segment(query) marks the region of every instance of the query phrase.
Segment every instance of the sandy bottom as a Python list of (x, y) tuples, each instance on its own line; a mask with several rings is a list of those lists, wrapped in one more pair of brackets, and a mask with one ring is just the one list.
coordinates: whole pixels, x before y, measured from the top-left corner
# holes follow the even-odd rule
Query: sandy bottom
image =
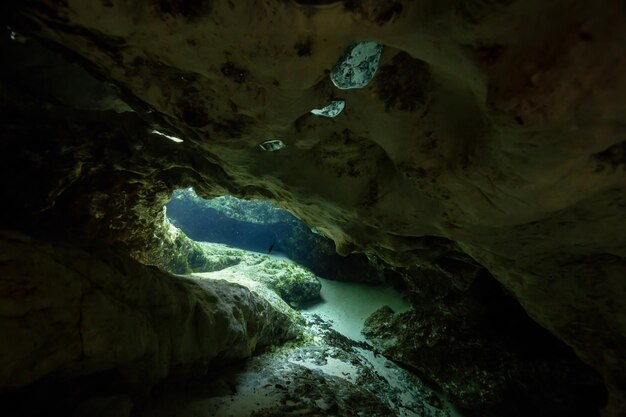
[(386, 305), (390, 307), (396, 312), (402, 312), (410, 309), (410, 304), (402, 298), (402, 295), (391, 288), (373, 285), (352, 283), (335, 281), (319, 278), (322, 283), (321, 296), (321, 302), (308, 306), (300, 311), (304, 314), (317, 314), (332, 323), (335, 330), (354, 340), (361, 341), (366, 340), (361, 333), (364, 322), (373, 312)]
[[(410, 304), (400, 293), (389, 287), (377, 285), (335, 281), (324, 279), (318, 277), (322, 283), (322, 288), (320, 292), (321, 301), (303, 308), (301, 312), (306, 318), (316, 314), (331, 324), (333, 329), (355, 341), (367, 341), (361, 332), (365, 321), (372, 313), (384, 306), (389, 306), (397, 313), (406, 311), (410, 309)], [(421, 386), (419, 390), (413, 385), (415, 381), (407, 380), (406, 376), (407, 372), (391, 361), (369, 349), (357, 348), (358, 354), (369, 363), (375, 371), (393, 387), (401, 392), (399, 398), (407, 403), (415, 400), (416, 396), (423, 395), (419, 391), (427, 387)], [(357, 368), (343, 361), (330, 358), (326, 364), (322, 366), (317, 364), (300, 363), (305, 366), (321, 370), (329, 374), (345, 378), (356, 383)], [(448, 416), (461, 417), (455, 407), (446, 400), (444, 396), (433, 391), (429, 394), (436, 397), (441, 402), (444, 415)], [(407, 417), (418, 417), (422, 415), (414, 410), (407, 408), (400, 407), (398, 416)], [(431, 409), (429, 413), (423, 415), (438, 415), (437, 410)]]
[[(252, 358), (247, 362), (218, 370), (187, 389), (167, 392), (139, 415), (146, 417), (324, 417), (328, 416), (345, 417), (459, 417), (453, 406), (440, 394), (427, 386), (417, 377), (375, 351), (361, 333), (364, 322), (374, 311), (386, 305), (398, 313), (411, 308), (399, 293), (388, 287), (335, 281), (320, 279), (322, 284), (320, 301), (301, 309), (301, 313), (306, 321), (305, 332), (308, 342), (279, 347)], [(220, 272), (205, 274), (204, 279), (220, 279)], [(281, 253), (272, 253), (270, 257), (292, 262)], [(228, 273), (238, 273), (236, 265)]]

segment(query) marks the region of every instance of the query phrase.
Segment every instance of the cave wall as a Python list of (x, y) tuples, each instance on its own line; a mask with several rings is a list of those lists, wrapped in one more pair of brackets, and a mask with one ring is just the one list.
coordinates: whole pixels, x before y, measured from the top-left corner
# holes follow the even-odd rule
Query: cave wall
[[(5, 5), (7, 24), (21, 36), (35, 37), (92, 71), (135, 111), (122, 113), (119, 103), (94, 112), (75, 92), (64, 103), (20, 102), (25, 90), (36, 97), (38, 93), (16, 83), (25, 73), (3, 66), (3, 178), (11, 199), (5, 204), (3, 222), (15, 228), (55, 234), (69, 233), (127, 247), (138, 258), (153, 239), (151, 228), (172, 188), (192, 186), (205, 198), (225, 193), (277, 201), (334, 240), (340, 252), (365, 251), (396, 265), (418, 265), (445, 272), (462, 252), (461, 263), (477, 263), (487, 268), (536, 321), (573, 348), (579, 357), (603, 374), (610, 394), (605, 416), (625, 414), (626, 370), (626, 309), (624, 196), (625, 170), (624, 125), (626, 81), (625, 11), (623, 2), (474, 0), (454, 2), (402, 1), (350, 1), (315, 7), (288, 1), (138, 2), (70, 1)], [(375, 40), (385, 45), (379, 72), (367, 88), (341, 91), (333, 88), (328, 73), (347, 46), (359, 40)], [(307, 113), (335, 98), (345, 99), (348, 106), (339, 118), (323, 120)], [(265, 153), (257, 147), (263, 140), (278, 137), (288, 146), (279, 152)], [(149, 134), (153, 127), (185, 139), (175, 144)]]
[[(104, 375), (107, 390), (125, 389), (124, 393), (147, 392), (156, 384), (168, 378), (191, 378), (204, 375), (209, 367), (231, 360), (249, 357), (254, 351), (295, 337), (297, 332), (290, 317), (272, 307), (268, 302), (241, 286), (217, 280), (199, 281), (173, 276), (154, 267), (146, 267), (119, 250), (97, 245), (80, 248), (67, 242), (44, 240), (13, 232), (1, 231), (0, 236), (0, 310), (0, 332), (6, 342), (1, 344), (0, 397), (9, 416), (16, 412), (9, 407), (12, 391), (42, 380), (59, 381)], [(24, 408), (30, 407), (27, 400), (17, 404)], [(44, 410), (47, 404), (38, 404)]]
[[(101, 412), (109, 407), (101, 401), (112, 400), (113, 411), (125, 415), (161, 382), (202, 376), (211, 367), (251, 356), (252, 352), (297, 336), (291, 318), (277, 311), (262, 299), (239, 286), (225, 283), (197, 282), (173, 276), (147, 264), (173, 269), (181, 265), (171, 263), (181, 251), (195, 256), (185, 263), (205, 262), (187, 247), (180, 249), (175, 244), (194, 245), (183, 235), (176, 240), (163, 208), (174, 188), (189, 181), (190, 174), (179, 170), (165, 158), (177, 150), (166, 141), (156, 140), (150, 133), (149, 125), (119, 99), (119, 92), (34, 40), (21, 44), (5, 36), (0, 41), (1, 52), (13, 64), (0, 68), (1, 137), (0, 176), (4, 195), (0, 218), (0, 333), (5, 341), (1, 346), (0, 399), (7, 415), (71, 414), (78, 404), (85, 402), (87, 412)], [(199, 159), (198, 168), (210, 173), (212, 165)], [(83, 88), (61, 91), (57, 90), (72, 83)], [(82, 95), (99, 92), (93, 102)]]
[(396, 312), (386, 306), (373, 313), (365, 322), (362, 333), (381, 353), (415, 372), (425, 380), (441, 388), (459, 408), (464, 416), (491, 417), (545, 417), (598, 416), (600, 407), (606, 402), (606, 395), (600, 375), (577, 358), (574, 351), (528, 317), (522, 307), (481, 267), (458, 269), (450, 279), (442, 279), (442, 275), (431, 268), (413, 267), (394, 269), (402, 277), (413, 308), (404, 312)]

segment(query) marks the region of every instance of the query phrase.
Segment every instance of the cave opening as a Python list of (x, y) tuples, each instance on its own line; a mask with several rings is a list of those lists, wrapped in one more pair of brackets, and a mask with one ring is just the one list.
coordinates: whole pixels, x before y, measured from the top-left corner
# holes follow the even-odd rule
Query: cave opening
[[(179, 244), (176, 259), (189, 259), (181, 271), (201, 280), (224, 280), (245, 286), (305, 325), (304, 338), (318, 343), (299, 342), (298, 348), (282, 348), (282, 364), (295, 364), (354, 382), (361, 382), (379, 394), (377, 398), (397, 415), (409, 417), (426, 413), (430, 415), (499, 415), (524, 416), (539, 407), (545, 408), (545, 415), (575, 414), (590, 415), (607, 399), (598, 375), (578, 361), (573, 352), (530, 318), (516, 300), (510, 297), (487, 270), (453, 247), (445, 238), (423, 237), (424, 245), (436, 253), (435, 269), (393, 267), (386, 262), (361, 255), (338, 256), (332, 241), (311, 228), (295, 216), (265, 200), (241, 200), (229, 195), (206, 200), (189, 188), (175, 191), (165, 208), (170, 228), (180, 228), (177, 239), (188, 238), (192, 244)], [(276, 366), (274, 356), (263, 354), (256, 359), (270, 368)], [(364, 376), (373, 374), (387, 382), (376, 386)], [(233, 399), (238, 408), (250, 398), (248, 394)], [(458, 373), (441, 377), (452, 366)], [(193, 245), (198, 245), (203, 255), (194, 254)], [(459, 348), (464, 355), (450, 354)], [(251, 378), (245, 371), (237, 377)], [(510, 369), (502, 370), (502, 363), (507, 363)], [(585, 401), (572, 401), (577, 397)]]
[[(369, 259), (363, 254), (351, 254), (347, 256), (341, 256), (337, 253), (333, 240), (323, 235), (321, 231), (311, 227), (291, 213), (266, 200), (246, 200), (227, 195), (206, 199), (199, 197), (192, 188), (175, 190), (165, 208), (167, 220), (173, 227), (178, 228), (190, 239), (201, 244), (223, 244), (234, 248), (281, 257), (306, 267), (318, 276), (327, 279), (351, 282), (383, 283), (384, 272), (371, 266)], [(171, 265), (165, 268), (171, 272), (198, 271), (199, 266), (193, 264), (194, 260), (190, 259), (193, 265)]]
[[(264, 392), (263, 396), (292, 383), (301, 385), (298, 389), (303, 396), (321, 396), (320, 400), (332, 402), (323, 391), (311, 387), (311, 372), (366, 386), (374, 395), (375, 400), (366, 402), (363, 409), (376, 414), (381, 408), (400, 416), (413, 417), (425, 412), (433, 416), (459, 416), (452, 403), (436, 385), (425, 383), (416, 375), (382, 354), (381, 349), (374, 347), (362, 332), (368, 318), (381, 308), (401, 315), (412, 309), (408, 298), (384, 280), (385, 272), (372, 266), (368, 258), (362, 255), (338, 256), (333, 241), (315, 231), (291, 213), (265, 200), (246, 200), (227, 195), (206, 199), (199, 197), (191, 187), (174, 191), (165, 208), (169, 232), (176, 236), (176, 253), (165, 253), (175, 261), (164, 266), (169, 272), (187, 274), (197, 280), (223, 280), (244, 286), (267, 301), (276, 309), (289, 315), (296, 326), (303, 326), (294, 343), (277, 348), (273, 353), (262, 352), (251, 361), (275, 372), (278, 367), (288, 374)], [(269, 376), (251, 372), (249, 364), (231, 374), (214, 371), (215, 379), (234, 378), (236, 390), (229, 402), (219, 403), (217, 393), (211, 402), (215, 415), (247, 416), (249, 412), (253, 414), (262, 408), (275, 406), (253, 389)]]
[(219, 243), (250, 251), (268, 253), (285, 253), (285, 246), (295, 239), (292, 235), (296, 233), (295, 227), (299, 230), (307, 227), (293, 215), (264, 200), (244, 200), (228, 195), (221, 196), (206, 200), (197, 196), (193, 188), (174, 190), (170, 200), (166, 206), (167, 217), (175, 226), (180, 228), (188, 237), (196, 241)]
[[(336, 252), (333, 241), (314, 230), (291, 213), (265, 200), (246, 200), (227, 195), (208, 199), (200, 198), (192, 188), (175, 190), (165, 208), (168, 221), (181, 232), (201, 247), (213, 262), (191, 268), (194, 274), (199, 275), (224, 270), (241, 262), (236, 256), (254, 256), (258, 266), (263, 258), (278, 262), (266, 267), (272, 270), (302, 268), (303, 272), (312, 272), (313, 274), (294, 274), (300, 277), (321, 282), (321, 287), (309, 283), (311, 293), (307, 295), (295, 293), (304, 291), (305, 285), (277, 288), (277, 294), (293, 307), (310, 312), (322, 312), (342, 329), (342, 333), (355, 340), (364, 340), (361, 331), (365, 319), (381, 306), (390, 305), (396, 311), (407, 311), (410, 305), (403, 292), (405, 288), (394, 288), (384, 277), (384, 271), (373, 268), (366, 256), (359, 255), (339, 256)], [(184, 251), (189, 249), (181, 245), (181, 258), (190, 257)]]

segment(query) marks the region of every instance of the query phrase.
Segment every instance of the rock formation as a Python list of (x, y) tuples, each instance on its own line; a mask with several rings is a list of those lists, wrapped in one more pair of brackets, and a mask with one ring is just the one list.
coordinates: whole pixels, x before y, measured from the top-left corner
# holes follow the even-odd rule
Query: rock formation
[[(0, 42), (5, 63), (1, 67), (0, 106), (2, 136), (0, 170), (5, 197), (0, 226), (32, 235), (118, 246), (144, 263), (161, 238), (153, 232), (173, 189), (192, 186), (203, 198), (225, 194), (276, 201), (335, 241), (339, 253), (365, 252), (396, 266), (420, 266), (448, 280), (477, 265), (485, 267), (536, 321), (568, 345), (586, 363), (602, 374), (609, 394), (605, 417), (626, 415), (626, 288), (625, 155), (626, 31), (624, 2), (607, 1), (478, 0), (451, 2), (391, 0), (325, 1), (186, 1), (65, 0), (56, 2), (19, 2), (1, 5), (6, 34)], [(328, 74), (347, 48), (359, 41), (374, 41), (384, 46), (378, 72), (366, 88), (336, 90)], [(337, 99), (346, 100), (345, 110), (333, 119), (309, 113)], [(277, 138), (287, 146), (275, 152), (262, 152), (258, 144)], [(184, 141), (179, 143), (152, 133), (153, 129)], [(22, 375), (11, 380), (26, 383), (35, 376)], [(123, 353), (133, 358), (144, 349)], [(11, 297), (27, 297), (15, 289)], [(92, 367), (110, 364), (106, 358)]]
[(456, 280), (444, 280), (441, 276), (426, 269), (410, 268), (404, 271), (413, 309), (398, 314), (388, 307), (383, 307), (371, 315), (365, 322), (363, 333), (381, 352), (444, 390), (463, 411), (464, 416), (499, 417), (526, 417), (587, 416), (596, 415), (598, 406), (605, 400), (600, 377), (578, 360), (570, 348), (560, 343), (544, 329), (529, 319), (519, 304), (515, 303), (484, 270), (478, 269), (473, 277), (459, 271), (467, 279), (467, 286), (460, 288), (452, 284)]
[(200, 243), (206, 254), (206, 258), (212, 260), (212, 268), (193, 275), (207, 278), (224, 279), (241, 284), (249, 288), (253, 287), (249, 282), (254, 281), (272, 291), (284, 301), (296, 309), (301, 305), (319, 298), (321, 288), (321, 284), (318, 278), (306, 268), (287, 260), (275, 259), (269, 256), (231, 248), (227, 246), (213, 243)]
[(297, 334), (289, 317), (243, 287), (223, 281), (196, 281), (172, 276), (155, 268), (148, 268), (113, 250), (91, 247), (89, 251), (61, 242), (41, 242), (24, 235), (2, 233), (0, 241), (2, 272), (0, 303), (2, 315), (0, 331), (5, 341), (0, 348), (3, 366), (0, 372), (0, 392), (27, 386), (45, 376), (64, 379), (114, 372), (117, 382), (132, 389), (147, 388), (166, 378), (203, 375), (214, 360), (222, 361), (248, 357), (256, 350), (292, 338)]

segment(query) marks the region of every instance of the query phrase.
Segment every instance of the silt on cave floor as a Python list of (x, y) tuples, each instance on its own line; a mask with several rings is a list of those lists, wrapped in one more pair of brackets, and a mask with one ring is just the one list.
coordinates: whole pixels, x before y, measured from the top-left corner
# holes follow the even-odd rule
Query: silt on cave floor
[[(186, 190), (175, 193), (167, 208), (169, 220), (183, 228), (179, 230), (171, 224), (167, 227), (180, 237), (186, 234), (197, 238), (223, 241), (259, 252), (250, 252), (214, 243), (198, 242), (212, 266), (205, 262), (200, 268), (210, 272), (195, 272), (194, 276), (203, 279), (220, 279), (246, 286), (298, 320), (297, 315), (281, 301), (303, 310), (308, 331), (320, 332), (312, 323), (326, 327), (331, 323), (338, 336), (324, 339), (328, 344), (321, 351), (336, 351), (332, 363), (320, 369), (340, 378), (358, 376), (358, 386), (365, 386), (388, 407), (388, 411), (358, 410), (366, 415), (424, 415), (451, 412), (451, 406), (442, 401), (414, 375), (412, 384), (406, 384), (407, 373), (382, 356), (387, 356), (426, 379), (431, 387), (443, 387), (467, 415), (494, 415), (523, 416), (533, 413), (537, 415), (590, 415), (603, 399), (603, 392), (595, 375), (579, 365), (571, 351), (530, 320), (484, 271), (476, 267), (462, 274), (478, 274), (472, 289), (475, 299), (466, 299), (448, 288), (446, 297), (451, 298), (448, 314), (457, 315), (457, 319), (436, 317), (442, 311), (432, 311), (432, 300), (442, 289), (438, 277), (422, 276), (420, 288), (411, 292), (411, 303), (390, 288), (352, 283), (370, 280), (377, 274), (370, 270), (363, 278), (355, 274), (361, 269), (352, 268), (353, 277), (348, 279), (340, 273), (355, 265), (355, 259), (336, 258), (332, 250), (324, 252), (327, 239), (309, 229), (293, 216), (262, 201), (244, 201), (229, 197), (205, 201)], [(326, 279), (313, 276), (281, 253), (261, 254), (268, 243), (298, 259), (305, 259), (313, 269), (320, 264), (330, 265), (324, 272), (333, 271)], [(220, 405), (223, 413), (231, 407), (239, 411), (241, 397), (237, 394), (224, 403), (216, 399), (196, 398), (191, 409)], [(301, 350), (320, 352), (319, 345), (283, 349), (281, 359), (300, 365)], [(281, 401), (290, 401), (294, 415), (308, 409), (311, 414), (327, 412), (305, 402), (299, 402), (288, 396)], [(323, 392), (307, 392), (314, 384), (302, 380), (301, 376), (293, 379), (294, 386), (302, 396), (325, 397)], [(264, 356), (260, 361), (268, 367), (270, 375), (285, 364)], [(406, 286), (397, 282), (403, 279), (388, 272), (379, 277), (395, 284), (406, 293)], [(249, 400), (268, 393), (260, 391), (243, 395)], [(263, 376), (244, 373), (237, 378), (254, 380)], [(345, 343), (356, 344), (362, 350), (346, 349)], [(480, 321), (483, 329), (469, 325), (473, 319)], [(319, 368), (319, 357), (307, 365)], [(323, 402), (331, 404), (343, 400), (325, 398)], [(357, 409), (342, 409), (339, 413), (357, 413)], [(372, 372), (382, 385), (372, 385)], [(446, 375), (446, 368), (455, 369), (456, 375)], [(448, 302), (438, 301), (435, 305), (437, 309)], [(589, 400), (580, 401), (575, 398), (581, 394)], [(309, 333), (305, 339), (320, 339)], [(448, 352), (460, 351), (450, 358)], [(403, 400), (398, 399), (398, 388), (402, 394)], [(322, 352), (321, 364), (327, 362)], [(345, 344), (334, 345), (341, 339)]]
[[(626, 3), (609, 0), (475, 0), (444, 2), (397, 0), (313, 1), (281, 0), (69, 0), (4, 2), (0, 6), (0, 185), (4, 196), (0, 211), (0, 402), (3, 415), (124, 416), (220, 413), (232, 406), (254, 406), (236, 412), (260, 416), (299, 415), (443, 415), (452, 403), (464, 417), (626, 416), (626, 140)], [(385, 307), (393, 290), (401, 294), (404, 304)], [(319, 290), (328, 302), (315, 304)]]
[[(200, 415), (241, 417), (252, 416), (393, 416), (412, 417), (423, 416), (442, 417), (456, 415), (451, 405), (414, 375), (384, 357), (359, 334), (367, 316), (383, 305), (390, 304), (399, 309), (408, 309), (408, 304), (398, 293), (380, 286), (351, 283), (338, 283), (322, 279), (322, 286), (311, 291), (310, 299), (300, 314), (292, 310), (293, 319), (300, 324), (302, 333), (296, 341), (261, 354), (244, 364), (212, 372), (210, 377), (181, 391), (170, 392), (149, 406), (141, 415), (168, 416), (191, 416)], [(275, 289), (269, 291), (263, 273), (257, 274), (244, 264), (251, 264), (256, 271), (266, 269), (268, 263), (285, 270), (294, 264), (284, 258), (251, 253), (243, 255), (244, 261), (220, 271), (193, 274), (202, 279), (223, 279), (243, 285), (271, 300), (281, 310), (291, 309), (284, 301), (292, 299), (288, 294)], [(281, 301), (278, 294), (284, 294)]]
[[(249, 416), (333, 415), (342, 416), (451, 416), (454, 408), (417, 377), (386, 358), (363, 338), (361, 331), (366, 318), (381, 306), (390, 305), (399, 311), (406, 311), (410, 305), (395, 290), (379, 285), (336, 281), (319, 278), (278, 251), (269, 254), (259, 253), (270, 243), (300, 259), (303, 252), (320, 251), (326, 242), (323, 237), (314, 234), (288, 213), (262, 202), (247, 202), (231, 198), (203, 201), (186, 190), (186, 194), (176, 193), (167, 207), (169, 220), (184, 227), (184, 232), (171, 225), (167, 227), (178, 236), (190, 235), (220, 241), (227, 239), (236, 246), (260, 250), (256, 253), (212, 242), (195, 242), (210, 261), (206, 262), (193, 273), (193, 277), (202, 280), (223, 280), (244, 286), (270, 303), (275, 308), (291, 317), (301, 333), (295, 341), (261, 354), (244, 365), (237, 365), (232, 369), (214, 371), (210, 377), (178, 392), (171, 392), (147, 408), (141, 415), (170, 416), (202, 415), (244, 417)], [(330, 253), (316, 257), (319, 263), (333, 262), (335, 279), (341, 266)], [(190, 256), (182, 244), (177, 258)]]

